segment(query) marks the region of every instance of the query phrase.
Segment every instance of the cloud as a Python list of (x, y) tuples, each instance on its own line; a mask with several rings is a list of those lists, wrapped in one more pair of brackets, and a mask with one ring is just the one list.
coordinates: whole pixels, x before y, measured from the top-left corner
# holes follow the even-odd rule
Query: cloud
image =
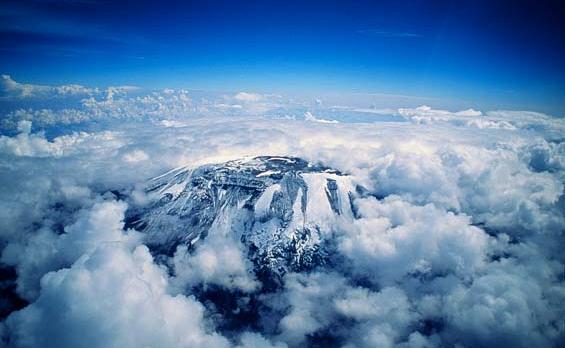
[(4, 99), (13, 98), (45, 98), (53, 96), (73, 96), (77, 95), (86, 96), (98, 93), (98, 90), (89, 88), (76, 84), (56, 86), (56, 87), (51, 86), (28, 84), (19, 83), (12, 79), (10, 75), (4, 74), (0, 76), (0, 98)]
[(352, 259), (357, 268), (353, 271), (371, 276), (378, 284), (391, 285), (407, 276), (414, 275), (432, 277), (452, 272), (463, 278), (469, 277), (483, 266), (488, 237), (483, 231), (470, 225), (468, 217), (453, 214), (436, 208), (432, 205), (414, 206), (394, 196), (390, 196), (381, 202), (371, 198), (357, 201), (360, 217), (341, 238), (340, 249), (345, 255)]
[(155, 265), (147, 248), (140, 246), (131, 251), (119, 244), (105, 244), (78, 260), (71, 268), (49, 273), (42, 278), (40, 296), (33, 304), (12, 315), (4, 325), (12, 333), (10, 344), (15, 347), (73, 347), (87, 345), (91, 347), (131, 347), (164, 345), (168, 347), (228, 347), (228, 341), (219, 335), (207, 333), (203, 316), (204, 307), (193, 299), (180, 295), (172, 296), (167, 293), (167, 279), (162, 269)]
[(553, 287), (550, 283), (540, 282), (534, 274), (535, 270), (530, 274), (523, 266), (516, 264), (514, 260), (505, 260), (493, 265), (486, 274), (477, 278), (469, 288), (457, 287), (445, 300), (445, 307), (446, 317), (451, 325), (446, 336), (450, 340), (463, 342), (468, 345), (485, 346), (497, 343), (506, 346), (551, 346), (551, 340), (559, 339), (563, 334), (554, 326), (560, 319), (555, 316), (563, 310), (554, 311), (548, 308), (555, 301), (562, 301), (564, 295), (562, 287), (556, 292), (543, 290), (543, 286)]
[(393, 31), (389, 31), (378, 29), (366, 29), (362, 30), (358, 30), (357, 33), (363, 35), (375, 37), (392, 38), (419, 38), (423, 36), (417, 33), (409, 32)]
[(263, 96), (259, 94), (255, 93), (239, 92), (233, 97), (237, 100), (245, 102), (255, 102), (259, 101), (263, 99)]
[(126, 153), (123, 157), (124, 161), (131, 163), (134, 163), (147, 160), (150, 158), (148, 156), (144, 151), (140, 150), (133, 150), (133, 151)]
[(34, 91), (46, 91), (47, 87), (43, 86), (36, 86), (28, 84), (21, 84), (15, 81), (8, 75), (0, 75), (1, 80), (0, 87), (1, 95), (3, 98), (8, 97), (26, 97), (31, 96)]
[(58, 235), (46, 227), (40, 230), (23, 244), (15, 243), (8, 245), (2, 253), (2, 261), (10, 265), (14, 265), (18, 273), (17, 292), (25, 299), (32, 300), (37, 297), (40, 278), (46, 273), (72, 264), (84, 254), (91, 252), (101, 243), (114, 242), (122, 242), (128, 244), (134, 244), (139, 238), (135, 231), (122, 231), (124, 225), (123, 220), (126, 207), (124, 203), (108, 201), (94, 204), (90, 209), (79, 212), (77, 221), (64, 228), (64, 234)]
[(90, 134), (85, 132), (75, 133), (58, 137), (51, 141), (47, 140), (43, 133), (31, 133), (32, 122), (23, 120), (19, 122), (18, 129), (20, 132), (16, 137), (0, 136), (0, 151), (5, 154), (10, 154), (15, 156), (36, 157), (61, 157), (70, 155), (76, 152), (80, 148), (87, 148), (101, 141), (106, 141), (111, 144), (115, 139), (115, 135), (111, 132), (105, 132), (94, 134)]
[(255, 333), (247, 332), (241, 335), (241, 343), (236, 348), (284, 348), (288, 346), (281, 342), (272, 343), (260, 335)]
[(210, 285), (216, 285), (224, 287), (228, 289), (237, 290), (248, 292), (256, 290), (260, 284), (254, 278), (251, 262), (246, 258), (240, 243), (224, 235), (223, 238), (208, 237), (204, 243), (198, 245), (196, 249), (193, 253), (189, 253), (186, 246), (180, 246), (176, 251), (173, 258), (174, 269), (175, 273), (174, 284), (182, 290), (188, 288), (199, 285), (209, 286)]
[(304, 117), (306, 121), (322, 123), (339, 123), (338, 121), (334, 120), (329, 120), (316, 118), (311, 112), (306, 112), (304, 115)]
[[(425, 105), (423, 105), (416, 108), (402, 108), (398, 109), (398, 113), (402, 116), (414, 122), (419, 123), (446, 122), (450, 122), (454, 124), (459, 124), (463, 123), (468, 126), (471, 125), (475, 125), (479, 128), (486, 128), (487, 123), (477, 122), (479, 123), (468, 122), (470, 117), (475, 122), (476, 118), (483, 115), (481, 111), (470, 109), (455, 112), (451, 112), (446, 110), (437, 110)], [(499, 128), (511, 127), (511, 126), (503, 124), (491, 123), (489, 124), (495, 128)]]
[[(421, 347), (452, 346), (550, 347), (558, 345), (565, 335), (559, 321), (565, 315), (563, 273), (565, 151), (563, 143), (564, 120), (537, 113), (508, 111), (438, 110), (428, 107), (391, 109), (396, 119), (354, 122), (346, 111), (285, 101), (281, 96), (254, 98), (221, 95), (201, 97), (183, 90), (137, 91), (99, 89), (99, 93), (72, 104), (62, 96), (55, 105), (13, 107), (5, 112), (0, 139), (0, 240), (3, 267), (14, 274), (2, 289), (27, 300), (25, 308), (13, 312), (0, 324), (2, 343), (9, 346), (179, 346), (294, 347), (307, 345)], [(355, 218), (328, 220), (321, 235), (332, 245), (331, 262), (310, 271), (283, 275), (280, 285), (267, 292), (235, 230), (232, 211), (194, 246), (180, 246), (172, 256), (148, 250), (149, 236), (127, 228), (136, 209), (145, 209), (154, 197), (144, 191), (144, 181), (181, 165), (191, 169), (199, 165), (264, 154), (297, 156), (333, 167), (349, 175)], [(22, 98), (22, 86), (11, 84), (2, 90), (11, 90), (11, 101), (42, 93), (32, 87), (29, 96)], [(340, 115), (339, 123), (327, 124), (303, 119), (307, 112), (318, 121)], [(311, 204), (325, 192), (310, 191)], [(209, 298), (205, 289), (216, 291)]]
[(279, 299), (275, 300), (269, 296), (269, 303), (275, 303), (283, 308), (287, 308), (278, 324), (280, 333), (277, 337), (287, 342), (291, 346), (301, 346), (319, 343), (315, 340), (336, 340), (336, 344), (346, 344), (358, 347), (393, 346), (411, 331), (410, 327), (418, 317), (411, 312), (411, 304), (403, 291), (397, 288), (391, 287), (384, 288), (380, 291), (373, 291), (367, 288), (351, 286), (345, 278), (338, 274), (332, 273), (314, 273), (309, 275), (298, 274), (289, 274), (285, 280), (285, 291), (279, 295)]

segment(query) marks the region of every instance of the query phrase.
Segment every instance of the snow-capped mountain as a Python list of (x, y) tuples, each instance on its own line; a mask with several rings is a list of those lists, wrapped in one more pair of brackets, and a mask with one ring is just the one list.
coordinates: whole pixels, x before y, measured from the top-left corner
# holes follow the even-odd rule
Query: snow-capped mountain
[(241, 241), (255, 265), (255, 271), (259, 274), (282, 274), (289, 270), (297, 271), (325, 263), (331, 247), (329, 236), (339, 220), (346, 221), (353, 219), (351, 199), (357, 190), (350, 177), (336, 170), (293, 157), (280, 157), (263, 156), (231, 161), (225, 163), (205, 165), (192, 170), (184, 167), (173, 170), (149, 181), (146, 190), (156, 196), (156, 200), (142, 211), (133, 212), (133, 226), (145, 233), (147, 244), (158, 253), (171, 255), (180, 244), (192, 247), (211, 234), (223, 234)]

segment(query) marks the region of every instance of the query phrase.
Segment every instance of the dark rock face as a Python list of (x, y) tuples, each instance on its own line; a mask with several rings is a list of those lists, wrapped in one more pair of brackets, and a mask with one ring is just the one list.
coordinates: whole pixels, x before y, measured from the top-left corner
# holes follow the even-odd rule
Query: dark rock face
[(308, 269), (328, 262), (328, 255), (331, 251), (330, 238), (324, 238), (329, 234), (337, 219), (353, 219), (351, 200), (356, 191), (349, 176), (323, 166), (309, 163), (301, 158), (263, 156), (247, 159), (230, 161), (222, 164), (205, 165), (194, 169), (179, 168), (149, 181), (146, 191), (155, 194), (156, 200), (142, 211), (129, 211), (130, 225), (146, 233), (146, 242), (156, 254), (172, 255), (178, 245), (183, 244), (192, 247), (212, 233), (218, 233), (235, 238), (243, 243), (255, 267), (256, 276), (265, 284), (270, 282), (273, 275), (281, 275), (288, 271), (299, 271)]

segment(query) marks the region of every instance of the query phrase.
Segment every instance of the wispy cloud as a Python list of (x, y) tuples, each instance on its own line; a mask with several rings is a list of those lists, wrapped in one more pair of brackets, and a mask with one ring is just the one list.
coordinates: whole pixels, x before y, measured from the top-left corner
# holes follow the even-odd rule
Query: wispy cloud
[[(16, 125), (16, 133), (0, 134), (0, 263), (14, 275), (5, 280), (0, 311), (1, 343), (20, 346), (63, 347), (139, 346), (239, 348), (311, 346), (323, 341), (352, 347), (465, 346), (550, 347), (558, 345), (564, 334), (555, 327), (563, 317), (562, 244), (565, 221), (562, 210), (564, 168), (562, 139), (565, 132), (565, 120), (519, 111), (440, 110), (427, 106), (382, 111), (375, 109), (324, 109), (334, 101), (301, 105), (284, 101), (284, 97), (248, 92), (227, 95), (201, 94), (169, 89), (130, 95), (127, 87), (117, 88), (40, 85), (16, 81), (0, 75), (0, 91), (11, 101), (27, 100), (24, 108), (8, 106), (11, 114), (0, 113), (0, 131), (5, 120)], [(208, 181), (197, 169), (188, 176), (173, 171), (162, 177), (167, 189), (147, 195), (145, 179), (175, 168), (263, 155), (293, 156), (341, 170), (344, 175), (329, 173), (305, 173), (298, 192), (307, 192), (306, 202), (286, 195), (287, 188), (273, 182), (254, 198), (239, 194), (240, 187), (222, 189), (222, 197), (232, 197), (216, 211), (200, 215), (199, 207), (210, 199), (220, 201), (200, 183)], [(163, 246), (160, 242), (183, 240), (188, 225), (204, 216), (211, 223), (194, 245)], [(134, 231), (126, 222), (143, 210), (158, 219), (158, 236)], [(313, 270), (286, 273), (277, 283), (267, 272), (291, 269), (301, 255), (311, 263)], [(329, 179), (334, 180), (342, 214), (335, 214), (326, 199)], [(288, 235), (278, 231), (278, 218), (290, 206)], [(361, 125), (348, 122), (360, 113), (368, 114)], [(296, 237), (302, 225), (316, 234)], [(272, 254), (253, 257), (257, 245)], [(406, 120), (402, 123), (386, 116), (389, 111)], [(249, 205), (244, 217), (237, 208), (243, 203)], [(50, 138), (47, 127), (57, 128), (58, 134)], [(243, 298), (230, 304), (222, 300), (226, 298)], [(179, 211), (160, 205), (177, 204)], [(182, 208), (190, 219), (178, 216)], [(120, 315), (107, 316), (117, 308)]]
[(423, 35), (416, 33), (412, 32), (400, 31), (390, 31), (379, 29), (364, 29), (360, 30), (357, 30), (357, 33), (362, 35), (379, 37), (394, 38), (419, 38)]

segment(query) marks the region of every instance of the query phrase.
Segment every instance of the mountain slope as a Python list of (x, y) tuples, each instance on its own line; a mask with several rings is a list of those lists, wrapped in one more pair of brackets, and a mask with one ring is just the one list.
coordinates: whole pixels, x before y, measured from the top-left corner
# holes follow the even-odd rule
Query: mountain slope
[(283, 274), (289, 270), (295, 271), (314, 267), (327, 261), (329, 235), (338, 220), (347, 221), (354, 218), (350, 200), (356, 189), (350, 177), (335, 170), (294, 157), (280, 157), (263, 156), (231, 161), (225, 163), (201, 166), (195, 169), (179, 168), (152, 179), (148, 183), (146, 190), (158, 198), (144, 210), (135, 212), (134, 226), (146, 234), (146, 243), (157, 253), (172, 254), (178, 245), (187, 245), (192, 248), (198, 245), (199, 241), (211, 234), (218, 234), (241, 241), (255, 265), (255, 272), (269, 274)]

